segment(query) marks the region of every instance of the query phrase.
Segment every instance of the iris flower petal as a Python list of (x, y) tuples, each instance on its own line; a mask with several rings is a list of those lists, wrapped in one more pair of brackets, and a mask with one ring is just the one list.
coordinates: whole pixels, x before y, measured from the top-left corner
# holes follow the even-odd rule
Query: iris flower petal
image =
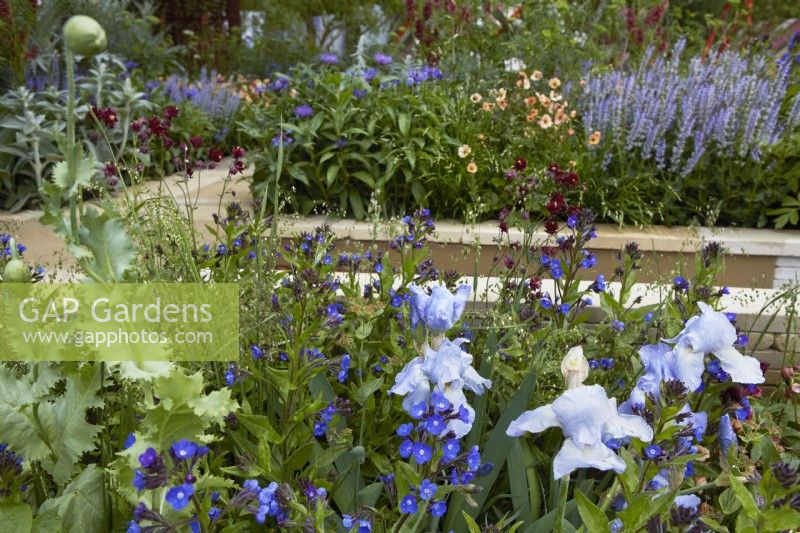
[(719, 359), (722, 369), (730, 375), (732, 381), (747, 384), (758, 384), (764, 382), (764, 376), (761, 370), (759, 361), (753, 357), (743, 355), (737, 350), (731, 346), (727, 346), (712, 353)]
[(521, 415), (511, 422), (505, 434), (514, 437), (522, 436), (525, 432), (534, 433), (539, 433), (551, 427), (562, 427), (552, 408), (552, 404), (548, 404), (537, 408), (531, 411), (523, 412)]
[(618, 473), (622, 473), (626, 467), (624, 460), (619, 457), (609, 448), (601, 443), (592, 445), (579, 446), (572, 439), (567, 438), (564, 442), (562, 447), (555, 457), (553, 463), (553, 473), (554, 479), (560, 479), (568, 475), (578, 468), (594, 468), (602, 470), (613, 470)]

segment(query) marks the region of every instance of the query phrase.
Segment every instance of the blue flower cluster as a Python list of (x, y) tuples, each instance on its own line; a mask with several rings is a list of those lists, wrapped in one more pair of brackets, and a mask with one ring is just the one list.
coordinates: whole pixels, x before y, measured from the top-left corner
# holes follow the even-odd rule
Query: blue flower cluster
[[(491, 382), (481, 377), (471, 365), (473, 357), (460, 348), (466, 339), (448, 340), (444, 334), (460, 319), (471, 289), (467, 286), (461, 286), (453, 293), (441, 286), (435, 287), (429, 295), (422, 287), (413, 284), (409, 286), (411, 296), (411, 319), (413, 327), (424, 326), (424, 332), (430, 333), (433, 347), (426, 345), (420, 350), (420, 355), (411, 360), (397, 375), (390, 393), (405, 396), (402, 407), (416, 422), (402, 423), (396, 430), (397, 435), (403, 439), (399, 446), (399, 455), (404, 459), (412, 459), (417, 465), (424, 465), (439, 457), (438, 463), (427, 470), (433, 472), (451, 472), (441, 480), (455, 486), (471, 483), (475, 476), (484, 475), (491, 470), (492, 464), (482, 464), (478, 445), (463, 453), (460, 439), (468, 433), (474, 420), (474, 412), (464, 393), (465, 388), (479, 394), (491, 386)], [(447, 501), (434, 499), (438, 489), (436, 479), (426, 478), (416, 487), (412, 487), (399, 502), (400, 512), (406, 514), (416, 514), (419, 510), (419, 503), (424, 502), (426, 511), (435, 517), (443, 516), (447, 510)], [(393, 487), (393, 477), (387, 476), (383, 483)]]
[[(781, 121), (780, 110), (787, 94), (793, 59), (789, 57), (780, 58), (776, 63), (766, 55), (740, 53), (732, 50), (691, 58), (686, 69), (681, 67), (681, 56), (686, 43), (685, 39), (677, 42), (671, 54), (656, 54), (654, 49), (649, 49), (642, 59), (638, 69), (602, 71), (588, 75), (580, 104), (586, 136), (597, 130), (601, 132), (604, 146), (615, 144), (621, 148), (620, 153), (632, 153), (646, 161), (654, 161), (659, 168), (675, 171), (685, 176), (695, 168), (706, 153), (729, 158), (736, 156), (759, 161), (762, 147), (776, 145), (800, 123), (800, 96), (795, 96), (785, 119)], [(605, 150), (607, 164), (615, 151)]]
[[(12, 256), (12, 252), (10, 246), (10, 242), (12, 238), (12, 235), (4, 233), (0, 233), (0, 259), (7, 258)], [(19, 255), (22, 255), (28, 248), (20, 243), (16, 243), (16, 249)]]
[(240, 101), (239, 94), (219, 78), (215, 70), (208, 71), (203, 67), (198, 78), (193, 81), (177, 75), (172, 75), (163, 82), (163, 91), (171, 101), (177, 104), (188, 101), (215, 119), (227, 120), (234, 115)]
[(333, 420), (333, 417), (337, 415), (348, 417), (352, 411), (348, 400), (337, 397), (334, 401), (330, 402), (327, 406), (316, 414), (317, 419), (313, 424), (313, 433), (315, 437), (320, 438), (324, 437), (328, 428), (329, 423)]

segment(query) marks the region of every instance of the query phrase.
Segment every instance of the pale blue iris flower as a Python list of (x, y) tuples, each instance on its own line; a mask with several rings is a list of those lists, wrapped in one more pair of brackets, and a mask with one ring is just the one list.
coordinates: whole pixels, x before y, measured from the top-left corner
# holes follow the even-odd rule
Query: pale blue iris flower
[(430, 295), (421, 287), (411, 284), (409, 288), (411, 292), (411, 311), (410, 315), (412, 328), (416, 328), (419, 322), (423, 322), (429, 330), (440, 331), (445, 331), (453, 327), (462, 315), (470, 295), (471, 289), (470, 285), (460, 285), (453, 294), (445, 286), (435, 286)]
[(559, 479), (579, 468), (595, 468), (601, 470), (613, 470), (620, 474), (626, 467), (624, 460), (617, 456), (615, 452), (604, 443), (610, 440), (633, 437), (649, 443), (653, 437), (653, 430), (642, 417), (634, 415), (619, 414), (615, 398), (609, 399), (604, 388), (599, 385), (581, 386), (567, 390), (552, 403), (524, 413), (511, 422), (506, 432), (509, 436), (521, 436), (524, 432), (539, 433), (551, 427), (560, 427), (566, 438), (561, 449), (555, 457), (553, 463), (553, 471), (554, 479)]
[[(730, 375), (732, 382), (748, 384), (764, 383), (764, 377), (757, 359), (743, 355), (733, 346), (737, 340), (736, 330), (724, 313), (715, 311), (707, 304), (699, 302), (701, 313), (689, 319), (681, 333), (676, 337), (666, 341), (676, 344), (676, 350), (681, 349), (688, 355), (694, 357), (698, 354), (712, 353), (718, 359), (723, 370)], [(689, 386), (690, 390), (696, 389)]]
[(473, 357), (460, 348), (466, 339), (458, 339), (454, 341), (444, 340), (438, 351), (427, 347), (425, 357), (415, 357), (397, 374), (394, 384), (389, 393), (404, 396), (403, 407), (409, 413), (413, 407), (422, 403), (427, 404), (433, 391), (441, 392), (452, 405), (456, 414), (465, 409), (464, 416), (449, 420), (446, 429), (455, 433), (456, 438), (462, 437), (468, 433), (474, 421), (475, 413), (468, 403), (464, 390), (468, 390), (481, 395), (486, 389), (491, 388), (491, 381), (480, 376), (472, 366)]
[(659, 397), (661, 381), (678, 380), (692, 393), (702, 385), (705, 355), (711, 353), (718, 358), (723, 370), (729, 374), (734, 382), (750, 384), (764, 383), (764, 377), (757, 359), (740, 354), (733, 346), (737, 339), (736, 330), (724, 313), (715, 311), (705, 303), (699, 302), (701, 313), (689, 319), (680, 334), (672, 339), (664, 339), (675, 346), (663, 343), (643, 346), (639, 352), (645, 373), (638, 381), (631, 394), (630, 404), (643, 404), (647, 393)]

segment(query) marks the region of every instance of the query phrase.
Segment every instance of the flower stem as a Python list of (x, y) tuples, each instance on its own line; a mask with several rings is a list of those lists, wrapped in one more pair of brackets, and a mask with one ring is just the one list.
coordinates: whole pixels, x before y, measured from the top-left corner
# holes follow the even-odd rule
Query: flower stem
[(75, 194), (73, 190), (77, 177), (77, 161), (75, 155), (75, 98), (76, 92), (74, 66), (74, 59), (71, 51), (69, 47), (65, 45), (65, 62), (68, 88), (67, 95), (67, 114), (66, 118), (67, 138), (67, 155), (66, 153), (68, 180), (69, 187), (70, 227), (73, 240), (77, 242), (79, 238), (78, 230), (77, 209)]
[(553, 529), (554, 533), (563, 533), (564, 531), (563, 524), (569, 488), (569, 474), (566, 477), (561, 479), (560, 484), (559, 498), (555, 518)]

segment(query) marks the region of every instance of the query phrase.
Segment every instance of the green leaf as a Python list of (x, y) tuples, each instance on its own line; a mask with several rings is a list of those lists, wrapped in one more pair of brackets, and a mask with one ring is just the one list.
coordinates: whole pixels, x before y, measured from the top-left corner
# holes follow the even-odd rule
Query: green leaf
[(90, 250), (93, 257), (82, 261), (82, 265), (90, 276), (98, 281), (111, 282), (117, 282), (123, 280), (127, 271), (131, 269), (136, 255), (136, 250), (132, 241), (123, 227), (120, 219), (111, 215), (108, 210), (103, 212), (89, 208), (81, 219), (80, 238), (81, 244)]
[(31, 533), (61, 533), (63, 530), (60, 517), (59, 518), (57, 509), (54, 508), (49, 511), (37, 514), (33, 521), (33, 524), (31, 529)]
[(588, 531), (606, 533), (610, 533), (609, 523), (608, 519), (603, 511), (586, 497), (580, 490), (576, 489), (574, 493), (580, 515), (582, 520)]
[(194, 412), (208, 423), (211, 424), (215, 423), (222, 424), (226, 416), (238, 409), (238, 403), (231, 397), (232, 389), (225, 387), (205, 395), (192, 398), (186, 403), (189, 407), (193, 408)]
[(644, 526), (651, 517), (655, 515), (659, 515), (667, 509), (674, 500), (675, 493), (670, 492), (654, 498), (651, 494), (643, 493), (638, 495), (630, 501), (628, 507), (619, 513), (619, 517), (626, 526), (626, 530), (637, 531)]
[[(515, 394), (503, 408), (499, 411), (501, 414), (482, 449), (483, 453), (482, 461), (494, 463), (494, 467), (489, 474), (475, 481), (475, 484), (483, 490), (471, 496), (477, 504), (477, 508), (470, 506), (462, 510), (471, 516), (476, 516), (486, 500), (493, 492), (492, 488), (509, 455), (513, 440), (504, 433), (512, 420), (520, 415), (525, 409), (536, 385), (536, 369), (531, 369), (519, 386)], [(463, 530), (461, 509), (466, 503), (463, 495), (457, 494), (452, 498), (446, 518), (444, 530)]]
[[(553, 509), (535, 522), (527, 527), (524, 531), (524, 533), (531, 533), (548, 532), (553, 531), (557, 509)], [(565, 512), (565, 517), (577, 511), (577, 505), (574, 499), (567, 501)], [(572, 523), (566, 519), (563, 520), (563, 529), (565, 533), (570, 533), (576, 531), (576, 529)]]
[(462, 511), (462, 515), (470, 533), (481, 533), (481, 529), (472, 517), (464, 511)]
[(86, 411), (91, 408), (99, 408), (105, 404), (99, 396), (101, 364), (84, 364), (76, 375), (67, 379), (65, 393), (57, 398), (52, 404), (42, 404), (39, 408), (39, 417), (46, 432), (56, 458), (49, 456), (42, 464), (51, 472), (56, 482), (62, 485), (75, 473), (80, 469), (79, 459), (83, 454), (96, 448), (95, 439), (102, 426), (90, 424), (86, 420)]
[(373, 379), (363, 384), (355, 391), (354, 396), (359, 405), (365, 405), (368, 399), (371, 398), (375, 391), (376, 391), (382, 387), (385, 379), (381, 377), (378, 379)]
[(335, 164), (328, 167), (326, 174), (326, 183), (329, 187), (335, 182), (340, 166), (339, 164)]
[[(91, 181), (96, 173), (94, 160), (91, 156), (83, 157), (80, 153), (76, 159), (76, 171), (75, 176), (76, 180), (72, 185), (69, 181), (68, 168), (68, 161), (62, 161), (54, 165), (52, 172), (53, 182), (62, 190), (65, 195), (70, 196), (76, 195), (83, 188), (91, 185)], [(79, 152), (81, 151), (79, 145), (75, 145)]]
[(514, 439), (508, 459), (508, 469), (512, 503), (515, 513), (519, 519), (526, 523), (538, 518), (539, 509), (541, 504), (541, 495), (538, 475), (528, 443), (523, 439)]
[(366, 214), (365, 210), (360, 193), (355, 189), (349, 189), (349, 198), (350, 204), (354, 217), (358, 220), (363, 220)]
[(699, 520), (706, 525), (713, 531), (720, 533), (729, 533), (729, 529), (718, 523), (718, 522), (707, 516), (701, 516)]
[(106, 530), (104, 522), (103, 475), (96, 465), (92, 464), (86, 467), (65, 489), (61, 496), (47, 500), (40, 506), (38, 513), (42, 514), (55, 509), (61, 520), (64, 533), (82, 533)]
[(5, 531), (25, 533), (32, 531), (33, 521), (33, 515), (31, 507), (23, 503), (0, 503), (0, 523)]
[(409, 114), (401, 113), (398, 118), (398, 126), (400, 132), (404, 137), (408, 135), (410, 128), (410, 119)]
[(763, 526), (765, 531), (779, 531), (795, 529), (800, 525), (800, 512), (787, 506), (779, 508), (770, 508), (763, 512)]
[(757, 519), (759, 515), (758, 507), (754, 497), (753, 496), (735, 475), (730, 474), (729, 477), (732, 489), (736, 497), (742, 505), (743, 510), (747, 517), (753, 520)]
[(625, 461), (626, 465), (625, 471), (619, 475), (619, 477), (624, 489), (626, 497), (631, 498), (635, 496), (638, 486), (638, 466), (626, 448), (621, 448), (619, 452), (620, 457)]
[(362, 340), (366, 339), (371, 334), (373, 327), (372, 322), (365, 322), (356, 329), (354, 334), (357, 339)]
[(254, 436), (263, 436), (269, 443), (279, 443), (282, 439), (281, 435), (273, 428), (267, 416), (261, 415), (247, 414), (239, 413), (237, 416), (237, 421)]
[(376, 185), (373, 178), (368, 172), (364, 171), (358, 171), (351, 174), (354, 177), (358, 179), (367, 185), (371, 189), (375, 189)]
[(375, 503), (382, 493), (384, 484), (379, 481), (366, 486), (359, 491), (357, 497), (358, 504), (362, 506), (373, 507)]
[(729, 487), (721, 493), (718, 500), (720, 509), (724, 514), (729, 515), (734, 513), (741, 508), (741, 504), (738, 500), (732, 488)]
[(414, 198), (417, 203), (422, 203), (426, 196), (425, 189), (423, 185), (418, 181), (414, 181), (411, 185), (411, 191)]

